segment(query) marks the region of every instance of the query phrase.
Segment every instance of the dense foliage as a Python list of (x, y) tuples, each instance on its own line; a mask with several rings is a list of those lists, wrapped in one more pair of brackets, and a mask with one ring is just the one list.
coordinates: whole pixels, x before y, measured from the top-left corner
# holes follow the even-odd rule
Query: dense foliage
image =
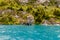
[[(32, 15), (34, 18), (35, 21), (34, 21), (35, 24), (41, 24), (43, 20), (49, 20), (50, 18), (56, 18), (57, 20), (60, 20), (60, 8), (57, 7), (56, 6), (53, 6), (53, 5), (55, 5), (54, 3), (56, 3), (51, 1), (49, 4), (51, 4), (50, 6), (45, 6), (40, 4), (34, 4), (32, 3), (32, 5), (31, 5), (31, 2), (28, 3), (23, 5), (23, 4), (21, 4), (18, 0), (0, 0), (0, 24), (21, 24), (22, 22), (24, 23), (27, 22), (27, 17), (28, 15)], [(33, 0), (33, 2), (37, 0)], [(16, 17), (16, 16), (18, 16)], [(51, 5), (52, 5), (52, 6)], [(60, 21), (59, 22), (60, 22)]]

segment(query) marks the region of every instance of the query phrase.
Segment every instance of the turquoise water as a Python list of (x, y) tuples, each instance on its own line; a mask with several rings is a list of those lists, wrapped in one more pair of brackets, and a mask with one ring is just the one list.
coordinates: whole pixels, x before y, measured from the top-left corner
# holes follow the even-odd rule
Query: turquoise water
[(24, 25), (0, 25), (0, 40), (60, 40), (60, 26), (51, 26), (39, 25), (34, 25), (30, 26)]

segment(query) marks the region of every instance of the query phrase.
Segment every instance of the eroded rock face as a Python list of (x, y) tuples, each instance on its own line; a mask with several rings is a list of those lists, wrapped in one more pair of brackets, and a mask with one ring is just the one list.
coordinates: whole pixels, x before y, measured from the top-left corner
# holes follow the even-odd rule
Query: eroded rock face
[(25, 20), (21, 18), (20, 19), (20, 23), (23, 24), (25, 23)]
[(27, 18), (27, 23), (29, 24), (33, 24), (34, 20), (34, 17), (32, 15), (28, 15)]
[(0, 14), (11, 13), (15, 12), (14, 11), (10, 9), (5, 9), (7, 10), (0, 10)]
[(7, 10), (3, 10), (2, 13), (2, 14), (7, 13), (13, 13), (14, 11), (10, 9), (5, 9)]
[(50, 0), (38, 0), (35, 2), (39, 3), (50, 2)]
[(47, 20), (45, 20), (41, 23), (45, 25), (48, 24), (46, 25), (51, 24), (48, 20)]
[(19, 2), (24, 3), (28, 3), (28, 0), (19, 0)]
[(47, 0), (36, 0), (40, 3), (43, 3)]
[(0, 10), (0, 14), (2, 14), (3, 10)]
[(23, 15), (26, 14), (28, 13), (25, 11), (20, 11)]
[(56, 22), (56, 19), (54, 18), (50, 18), (50, 20), (49, 20), (51, 24), (56, 24), (55, 20)]
[(46, 24), (50, 25), (59, 24), (56, 22), (56, 18), (50, 18), (49, 20), (45, 20), (41, 23), (44, 24)]

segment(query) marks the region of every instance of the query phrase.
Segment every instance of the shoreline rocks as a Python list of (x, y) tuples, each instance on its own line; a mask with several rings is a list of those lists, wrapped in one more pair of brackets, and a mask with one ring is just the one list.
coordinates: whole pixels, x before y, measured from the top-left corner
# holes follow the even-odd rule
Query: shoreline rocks
[(44, 20), (42, 23), (42, 24), (47, 25), (60, 25), (60, 22), (56, 22), (56, 19), (52, 18), (49, 20)]
[(27, 18), (27, 25), (32, 25), (34, 21), (34, 17), (32, 15), (28, 15)]

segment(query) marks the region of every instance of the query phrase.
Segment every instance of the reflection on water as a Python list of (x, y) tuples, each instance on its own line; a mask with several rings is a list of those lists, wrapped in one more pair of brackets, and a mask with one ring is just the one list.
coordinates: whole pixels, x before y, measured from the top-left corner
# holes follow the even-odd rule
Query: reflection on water
[(10, 38), (10, 36), (6, 35), (1, 35), (0, 38), (0, 40), (9, 40)]
[(27, 25), (1, 25), (0, 28), (0, 40), (60, 40), (60, 27), (58, 26), (51, 26), (39, 25), (25, 26)]

